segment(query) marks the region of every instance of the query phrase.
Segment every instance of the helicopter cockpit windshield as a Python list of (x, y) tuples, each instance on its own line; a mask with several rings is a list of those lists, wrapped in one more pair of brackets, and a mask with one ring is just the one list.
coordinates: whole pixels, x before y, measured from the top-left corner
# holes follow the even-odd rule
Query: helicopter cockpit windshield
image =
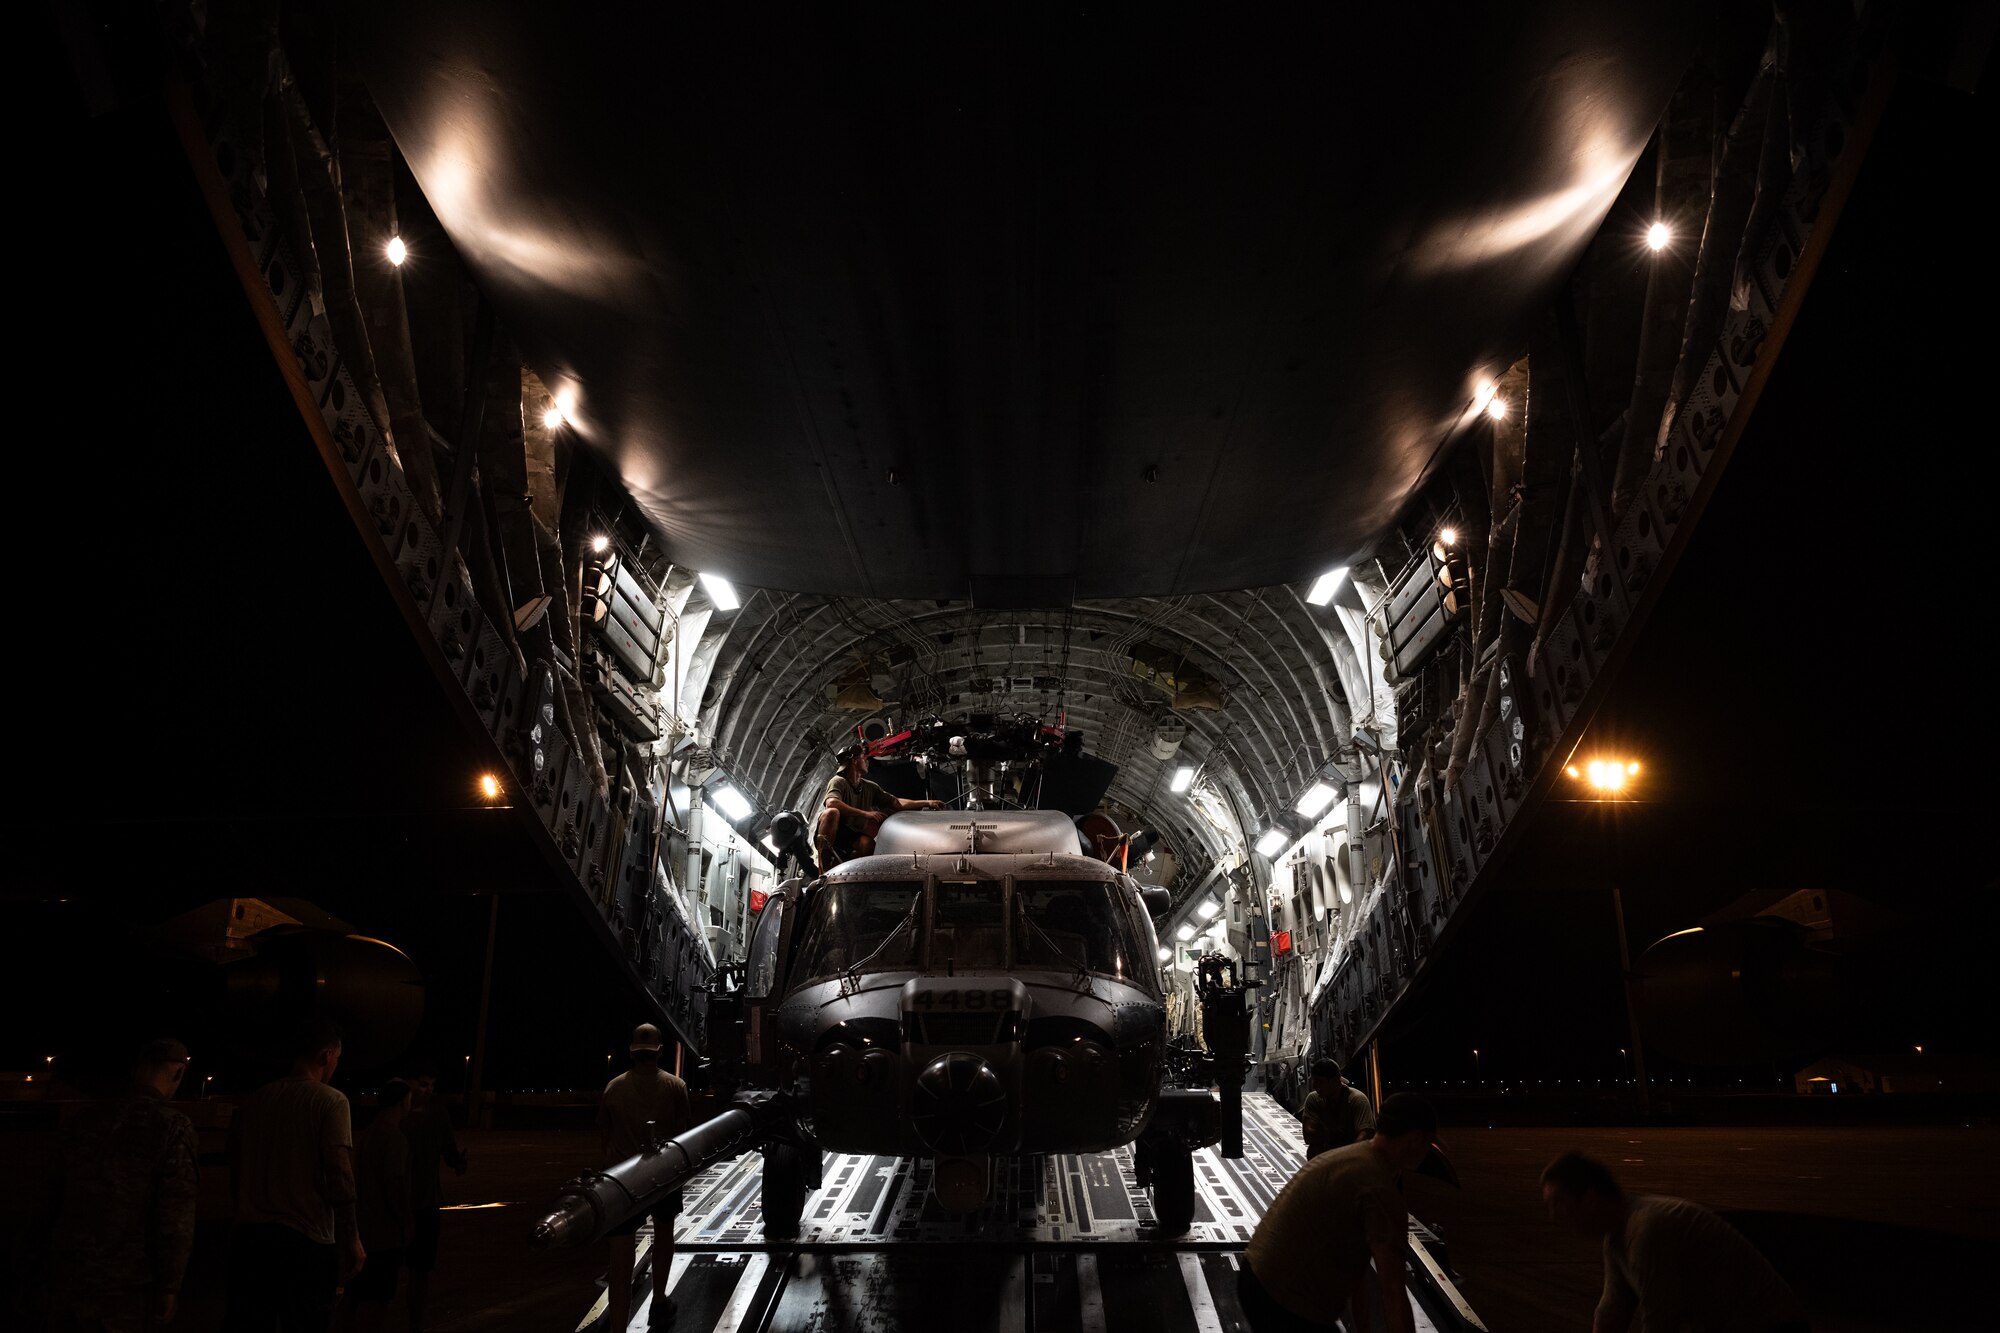
[(1123, 980), (1151, 979), (1150, 944), (1135, 909), (1112, 883), (1095, 880), (939, 880), (935, 881), (926, 940), (922, 882), (832, 883), (808, 897), (793, 976), (802, 981), (825, 979), (860, 969), (875, 971), (924, 970), (936, 974), (1032, 969), (1095, 973)]
[(1015, 967), (1076, 969), (1121, 978), (1146, 974), (1148, 947), (1113, 886), (1101, 881), (1016, 880), (1014, 887), (1016, 902), (1016, 936)]
[(913, 969), (917, 966), (923, 885), (916, 881), (882, 883), (844, 883), (817, 891), (810, 900), (798, 954), (797, 976), (806, 980), (838, 976), (861, 966), (879, 970)]
[(950, 975), (960, 971), (1003, 970), (1008, 966), (1004, 884), (1000, 880), (964, 882), (939, 881), (929, 955), (929, 970)]

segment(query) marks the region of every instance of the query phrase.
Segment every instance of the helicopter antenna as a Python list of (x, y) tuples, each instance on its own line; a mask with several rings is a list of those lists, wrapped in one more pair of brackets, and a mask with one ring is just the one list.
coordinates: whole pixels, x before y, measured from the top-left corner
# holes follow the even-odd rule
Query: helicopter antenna
[(1000, 824), (983, 824), (975, 819), (962, 824), (955, 823), (947, 826), (953, 830), (964, 830), (966, 834), (966, 846), (964, 850), (966, 854), (977, 854), (979, 850), (978, 845), (978, 835), (983, 832), (998, 832)]

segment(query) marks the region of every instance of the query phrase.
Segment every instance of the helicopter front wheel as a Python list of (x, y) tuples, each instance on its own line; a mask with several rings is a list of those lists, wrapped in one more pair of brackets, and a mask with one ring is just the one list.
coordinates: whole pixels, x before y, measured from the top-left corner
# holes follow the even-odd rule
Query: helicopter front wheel
[(1183, 1235), (1191, 1228), (1195, 1207), (1195, 1190), (1192, 1151), (1180, 1143), (1159, 1143), (1151, 1152), (1150, 1168), (1154, 1213), (1161, 1234), (1171, 1236)]
[(794, 1144), (780, 1142), (765, 1146), (761, 1190), (761, 1200), (764, 1232), (767, 1237), (791, 1237), (797, 1234), (808, 1193), (807, 1166), (804, 1152)]

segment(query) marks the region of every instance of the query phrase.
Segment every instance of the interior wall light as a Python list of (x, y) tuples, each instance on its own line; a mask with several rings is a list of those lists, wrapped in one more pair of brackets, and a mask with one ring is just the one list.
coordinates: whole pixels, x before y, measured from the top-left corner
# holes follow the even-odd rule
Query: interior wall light
[(1337, 789), (1323, 782), (1315, 781), (1301, 796), (1294, 807), (1298, 813), (1309, 819), (1316, 819), (1331, 805), (1338, 795)]
[(709, 573), (701, 573), (700, 578), (703, 585), (718, 610), (727, 611), (737, 609), (741, 604), (739, 596), (731, 583), (721, 576)]
[(1597, 758), (1589, 761), (1580, 768), (1576, 765), (1567, 765), (1565, 771), (1571, 778), (1583, 780), (1594, 791), (1614, 794), (1621, 793), (1634, 784), (1640, 772), (1640, 762), (1631, 760)]
[(1196, 908), (1197, 915), (1204, 921), (1213, 920), (1221, 911), (1221, 904), (1212, 897), (1204, 899)]
[(551, 401), (542, 413), (541, 420), (544, 427), (550, 430), (554, 430), (562, 426), (564, 422), (562, 409), (555, 402)]
[(1672, 243), (1672, 230), (1664, 221), (1656, 221), (1648, 229), (1646, 236), (1646, 244), (1651, 251), (1657, 253), (1666, 249)]
[(1496, 394), (1488, 402), (1485, 409), (1488, 416), (1495, 421), (1503, 420), (1508, 412), (1508, 404), (1504, 398)]
[(1497, 393), (1497, 385), (1493, 380), (1482, 379), (1476, 387), (1473, 404), (1475, 412), (1484, 411)]
[(1439, 539), (1446, 547), (1455, 545), (1458, 538), (1458, 533), (1455, 527), (1447, 526), (1440, 530)]
[(749, 817), (753, 811), (752, 805), (734, 786), (725, 784), (714, 789), (711, 793), (711, 799), (728, 820), (732, 822), (739, 822)]
[(1170, 790), (1176, 794), (1186, 792), (1192, 784), (1197, 770), (1190, 766), (1183, 766), (1177, 769), (1170, 783)]
[(1183, 943), (1192, 940), (1196, 934), (1196, 928), (1190, 923), (1183, 923), (1176, 932), (1176, 938)]
[(590, 548), (594, 554), (604, 554), (610, 547), (610, 538), (602, 533), (591, 537)]
[(1158, 961), (1163, 964), (1171, 961), (1173, 957), (1173, 949), (1163, 946), (1158, 949)]
[(1257, 853), (1268, 858), (1273, 858), (1287, 845), (1288, 837), (1282, 828), (1270, 828), (1262, 834), (1255, 845)]
[(406, 262), (408, 251), (405, 242), (397, 235), (390, 238), (386, 246), (386, 256), (392, 266), (400, 267)]
[(1349, 573), (1349, 568), (1343, 566), (1327, 572), (1317, 578), (1307, 593), (1306, 600), (1311, 605), (1327, 605)]

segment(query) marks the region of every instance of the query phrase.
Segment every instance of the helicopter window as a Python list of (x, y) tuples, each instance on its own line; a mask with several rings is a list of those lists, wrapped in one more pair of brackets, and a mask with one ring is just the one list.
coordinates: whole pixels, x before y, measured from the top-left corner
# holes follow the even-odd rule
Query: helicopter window
[(1004, 886), (996, 880), (971, 883), (939, 882), (931, 938), (930, 964), (931, 970), (951, 973), (959, 969), (1006, 967), (1006, 932), (1002, 898)]
[(753, 998), (762, 998), (771, 994), (779, 963), (779, 944), (788, 901), (782, 894), (773, 894), (755, 921), (746, 959), (745, 986), (746, 994)]
[(912, 969), (916, 966), (921, 883), (915, 881), (883, 884), (841, 883), (816, 890), (804, 926), (797, 975), (804, 979), (834, 976), (861, 965), (883, 970)]
[(1075, 968), (1121, 977), (1138, 974), (1147, 966), (1145, 943), (1137, 938), (1130, 914), (1122, 909), (1115, 886), (1101, 881), (1016, 880), (1017, 917), (1016, 964), (1021, 967)]

